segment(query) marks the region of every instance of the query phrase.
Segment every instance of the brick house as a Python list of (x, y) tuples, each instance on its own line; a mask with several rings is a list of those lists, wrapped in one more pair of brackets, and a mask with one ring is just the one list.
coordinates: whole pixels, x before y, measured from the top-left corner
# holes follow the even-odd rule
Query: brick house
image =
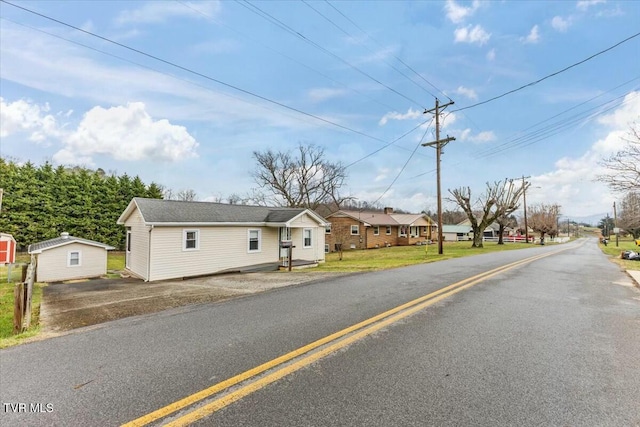
[(394, 214), (392, 208), (386, 207), (383, 212), (348, 210), (339, 210), (327, 216), (326, 221), (331, 223), (326, 226), (325, 243), (325, 252), (333, 252), (337, 250), (336, 244), (342, 243), (342, 249), (367, 249), (391, 246), (401, 246), (423, 244), (437, 236), (437, 225), (425, 214)]

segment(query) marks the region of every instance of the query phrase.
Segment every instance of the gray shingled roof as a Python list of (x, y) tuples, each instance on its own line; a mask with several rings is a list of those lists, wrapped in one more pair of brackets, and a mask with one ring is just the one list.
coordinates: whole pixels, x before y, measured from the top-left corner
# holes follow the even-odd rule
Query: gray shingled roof
[(306, 210), (302, 208), (277, 208), (258, 206), (236, 205), (208, 202), (193, 202), (140, 198), (133, 198), (146, 223), (227, 223), (262, 223), (266, 222), (277, 223), (285, 223)]
[(111, 250), (115, 249), (114, 247), (95, 241), (72, 236), (69, 235), (68, 237), (58, 237), (48, 240), (29, 245), (28, 249), (28, 253), (41, 252), (41, 251), (68, 244), (73, 243), (79, 243), (102, 247), (107, 250)]

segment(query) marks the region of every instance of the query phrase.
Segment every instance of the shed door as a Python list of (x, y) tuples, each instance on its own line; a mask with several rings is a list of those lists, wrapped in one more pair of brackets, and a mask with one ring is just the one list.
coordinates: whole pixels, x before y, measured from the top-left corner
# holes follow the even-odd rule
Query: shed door
[(131, 231), (127, 229), (126, 236), (126, 240), (125, 261), (125, 266), (128, 270), (130, 267), (131, 247)]

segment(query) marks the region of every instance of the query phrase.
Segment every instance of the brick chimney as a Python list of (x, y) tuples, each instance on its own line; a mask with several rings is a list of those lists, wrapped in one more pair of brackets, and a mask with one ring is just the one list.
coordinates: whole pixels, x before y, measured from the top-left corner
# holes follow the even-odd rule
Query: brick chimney
[(393, 208), (391, 207), (385, 207), (384, 210), (384, 214), (389, 215), (389, 214), (393, 214)]

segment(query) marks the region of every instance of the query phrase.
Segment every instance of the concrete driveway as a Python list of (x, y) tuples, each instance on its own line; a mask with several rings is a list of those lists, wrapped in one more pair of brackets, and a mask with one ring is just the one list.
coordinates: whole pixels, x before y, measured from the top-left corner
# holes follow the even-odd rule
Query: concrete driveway
[(317, 272), (306, 270), (290, 272), (270, 272), (229, 274), (174, 281), (146, 282), (136, 279), (95, 279), (79, 282), (50, 284), (44, 288), (41, 306), (40, 323), (44, 334), (50, 336), (60, 332), (126, 317), (156, 312), (170, 308), (192, 304), (215, 302), (280, 287), (289, 286), (344, 275), (340, 273)]

